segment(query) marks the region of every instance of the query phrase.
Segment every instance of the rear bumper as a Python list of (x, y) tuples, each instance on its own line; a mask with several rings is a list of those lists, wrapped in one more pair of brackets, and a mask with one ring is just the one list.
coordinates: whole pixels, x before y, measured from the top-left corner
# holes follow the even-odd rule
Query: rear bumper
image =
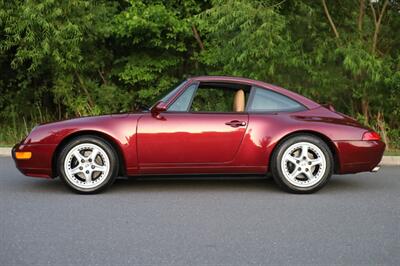
[(338, 173), (342, 174), (362, 172), (372, 172), (376, 166), (377, 167), (381, 160), (385, 149), (385, 143), (381, 141), (334, 141), (338, 152), (339, 166)]
[[(11, 153), (15, 163), (17, 169), (23, 174), (29, 176), (47, 178), (53, 178), (52, 163), (52, 156), (56, 148), (56, 145), (40, 144), (16, 144), (12, 149)], [(29, 159), (24, 159), (22, 160), (16, 159), (15, 154), (16, 151), (27, 152), (32, 152), (32, 157)]]
[(380, 165), (379, 165), (375, 167), (370, 171), (373, 172), (378, 172), (380, 169)]

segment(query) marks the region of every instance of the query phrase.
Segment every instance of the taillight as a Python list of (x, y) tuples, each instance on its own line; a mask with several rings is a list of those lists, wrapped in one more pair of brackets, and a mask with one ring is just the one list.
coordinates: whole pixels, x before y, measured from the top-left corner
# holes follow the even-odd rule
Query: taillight
[(362, 140), (367, 141), (374, 141), (379, 140), (381, 139), (379, 134), (377, 132), (371, 131), (369, 132), (367, 132), (363, 134), (363, 136)]

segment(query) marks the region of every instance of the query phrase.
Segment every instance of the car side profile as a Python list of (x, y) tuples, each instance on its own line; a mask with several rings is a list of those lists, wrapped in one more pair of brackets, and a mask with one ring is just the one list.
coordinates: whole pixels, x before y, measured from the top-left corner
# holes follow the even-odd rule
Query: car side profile
[(17, 167), (23, 174), (36, 177), (53, 178), (59, 176), (69, 188), (80, 193), (91, 193), (98, 192), (110, 186), (117, 176), (130, 176), (194, 174), (264, 174), (271, 173), (276, 183), (286, 191), (298, 193), (312, 193), (322, 188), (333, 174), (345, 174), (378, 170), (385, 147), (378, 134), (349, 117), (337, 112), (331, 107), (326, 107), (296, 93), (264, 82), (237, 77), (203, 76), (188, 78), (150, 108), (142, 112), (85, 117), (44, 124), (35, 127), (26, 138), (14, 146), (12, 153)]

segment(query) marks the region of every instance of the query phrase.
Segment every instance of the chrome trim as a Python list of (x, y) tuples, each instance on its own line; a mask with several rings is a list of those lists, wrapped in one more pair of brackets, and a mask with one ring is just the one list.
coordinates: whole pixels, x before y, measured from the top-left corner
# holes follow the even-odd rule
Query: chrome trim
[(379, 165), (375, 167), (370, 171), (372, 172), (376, 172), (380, 170), (380, 165)]

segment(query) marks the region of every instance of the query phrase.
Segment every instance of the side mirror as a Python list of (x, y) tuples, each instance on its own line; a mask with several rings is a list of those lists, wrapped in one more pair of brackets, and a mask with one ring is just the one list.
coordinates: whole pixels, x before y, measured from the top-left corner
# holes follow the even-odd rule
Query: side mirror
[(158, 116), (161, 113), (166, 111), (167, 110), (167, 106), (165, 102), (160, 101), (158, 102), (152, 107), (150, 111), (151, 111), (151, 112), (154, 116)]

